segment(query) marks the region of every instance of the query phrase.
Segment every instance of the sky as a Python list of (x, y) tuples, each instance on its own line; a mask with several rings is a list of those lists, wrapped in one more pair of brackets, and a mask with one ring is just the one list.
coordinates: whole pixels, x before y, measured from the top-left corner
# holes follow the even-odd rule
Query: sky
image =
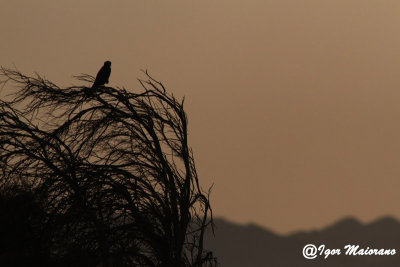
[(57, 84), (67, 86), (80, 83), (71, 76), (83, 73), (94, 75), (107, 59), (113, 63), (109, 86), (123, 86), (134, 91), (141, 90), (137, 78), (145, 77), (140, 70), (145, 69), (178, 97), (184, 97), (189, 121), (189, 143), (193, 149), (200, 181), (205, 190), (212, 186), (211, 201), (214, 215), (240, 223), (253, 222), (280, 233), (321, 228), (346, 216), (353, 216), (366, 223), (386, 214), (400, 219), (400, 74), (400, 2), (396, 0), (337, 0), (333, 1), (305, 0), (294, 1), (288, 0), (177, 0), (159, 1), (151, 0), (17, 1), (0, 0), (0, 66), (15, 68), (26, 74), (38, 73)]

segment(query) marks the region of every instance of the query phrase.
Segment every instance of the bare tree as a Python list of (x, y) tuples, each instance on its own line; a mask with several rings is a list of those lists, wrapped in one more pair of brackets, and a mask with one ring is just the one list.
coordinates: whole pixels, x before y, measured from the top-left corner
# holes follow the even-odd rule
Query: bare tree
[[(24, 75), (18, 71), (2, 68), (0, 72), (2, 79), (3, 89), (11, 87), (15, 92), (9, 100), (0, 102), (0, 146), (1, 188), (19, 187), (32, 192), (46, 214), (44, 227), (49, 236), (51, 260), (54, 265), (113, 266), (215, 266), (216, 262), (211, 252), (203, 250), (203, 236), (212, 219), (207, 193), (200, 188), (193, 155), (188, 143), (187, 119), (182, 102), (167, 92), (162, 83), (155, 80), (145, 71), (145, 79), (139, 80), (142, 89), (137, 93), (130, 92), (124, 88), (74, 86), (62, 88), (38, 75), (34, 78)], [(82, 82), (93, 83), (94, 79), (91, 75), (81, 75), (76, 78)]]

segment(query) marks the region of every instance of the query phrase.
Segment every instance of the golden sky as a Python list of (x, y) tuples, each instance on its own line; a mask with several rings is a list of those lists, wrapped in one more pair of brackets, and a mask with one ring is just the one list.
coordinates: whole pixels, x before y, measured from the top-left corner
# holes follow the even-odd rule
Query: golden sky
[(18, 1), (0, 1), (0, 65), (18, 69), (28, 75), (36, 72), (61, 85), (77, 84), (72, 75), (87, 73), (95, 75), (106, 59), (112, 61), (111, 85), (139, 90), (140, 69), (146, 69), (176, 95), (186, 97), (186, 109), (189, 117), (190, 143), (194, 151), (200, 180), (205, 189), (214, 184), (211, 197), (214, 214), (241, 223), (254, 222), (281, 233), (302, 229), (320, 228), (344, 216), (354, 216), (366, 222), (383, 215), (392, 215), (400, 219), (400, 36), (400, 2), (396, 0), (298, 0), (174, 0), (162, 1), (148, 0), (80, 1), (22, 0)]

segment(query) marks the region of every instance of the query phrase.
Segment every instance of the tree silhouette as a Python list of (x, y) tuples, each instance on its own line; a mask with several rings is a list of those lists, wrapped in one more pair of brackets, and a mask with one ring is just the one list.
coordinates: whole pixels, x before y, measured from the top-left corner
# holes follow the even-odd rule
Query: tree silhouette
[(19, 188), (8, 188), (8, 190), (3, 190), (0, 196), (0, 266), (48, 266), (47, 260), (49, 251), (47, 236), (44, 225), (45, 214), (39, 203), (36, 202), (33, 194), (28, 191), (24, 191)]
[[(140, 79), (141, 93), (132, 93), (124, 88), (98, 87), (91, 95), (86, 94), (90, 87), (82, 86), (60, 87), (41, 76), (29, 77), (16, 70), (2, 68), (0, 72), (3, 88), (11, 87), (14, 92), (9, 100), (0, 102), (0, 152), (1, 186), (2, 192), (15, 192), (11, 188), (24, 188), (42, 208), (40, 227), (44, 228), (47, 235), (49, 262), (54, 266), (216, 266), (216, 261), (212, 253), (203, 249), (203, 235), (208, 226), (212, 227), (212, 217), (207, 193), (200, 188), (192, 152), (188, 144), (187, 119), (182, 102), (167, 92), (163, 85), (144, 71), (145, 79)], [(93, 83), (94, 77), (85, 74), (75, 77), (82, 82)]]

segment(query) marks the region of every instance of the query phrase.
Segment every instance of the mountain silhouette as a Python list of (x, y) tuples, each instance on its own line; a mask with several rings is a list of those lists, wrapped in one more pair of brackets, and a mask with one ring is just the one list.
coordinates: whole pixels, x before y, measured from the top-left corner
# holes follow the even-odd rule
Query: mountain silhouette
[[(350, 217), (341, 220), (320, 230), (306, 231), (301, 231), (286, 235), (278, 235), (273, 232), (253, 224), (239, 225), (220, 218), (215, 219), (215, 236), (208, 232), (205, 239), (205, 247), (213, 251), (218, 260), (219, 266), (226, 267), (256, 267), (271, 266), (275, 267), (310, 266), (360, 266), (364, 267), (381, 266), (389, 267), (394, 266), (400, 266), (400, 222), (390, 217), (385, 217), (364, 225), (354, 218)], [(325, 249), (341, 249), (341, 255), (330, 255), (325, 259), (324, 253), (313, 259), (305, 259), (302, 253), (303, 247), (308, 244), (314, 244), (317, 248), (324, 243)], [(359, 245), (358, 251), (362, 249), (375, 249), (396, 250), (396, 254), (391, 256), (385, 255), (346, 255), (345, 245)]]

